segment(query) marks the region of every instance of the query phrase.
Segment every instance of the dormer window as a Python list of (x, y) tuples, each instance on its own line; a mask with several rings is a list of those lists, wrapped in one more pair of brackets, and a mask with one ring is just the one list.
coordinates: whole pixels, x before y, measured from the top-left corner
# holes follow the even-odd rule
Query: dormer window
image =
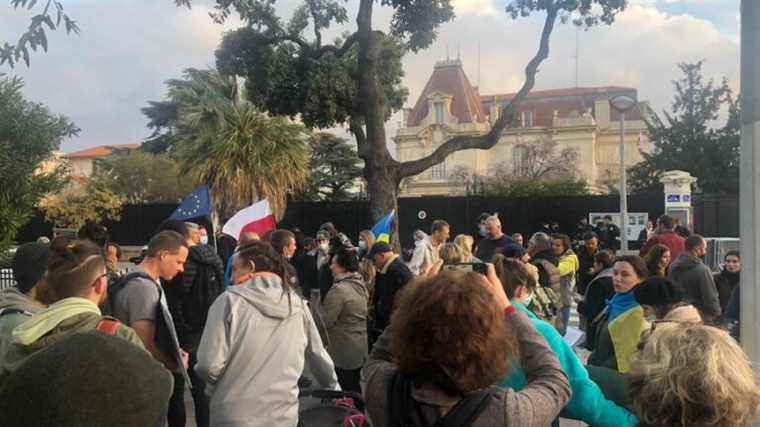
[(435, 122), (436, 124), (440, 124), (444, 123), (444, 103), (440, 101), (438, 101), (433, 104), (434, 108), (435, 118)]
[(522, 114), (522, 127), (527, 128), (532, 128), (533, 126), (533, 112), (531, 111), (523, 111)]

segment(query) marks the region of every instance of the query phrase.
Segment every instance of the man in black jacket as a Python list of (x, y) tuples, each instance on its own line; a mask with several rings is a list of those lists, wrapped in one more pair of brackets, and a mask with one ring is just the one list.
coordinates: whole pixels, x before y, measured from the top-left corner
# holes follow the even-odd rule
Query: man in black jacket
[(596, 274), (594, 271), (594, 259), (599, 250), (599, 238), (594, 232), (586, 232), (582, 237), (583, 244), (579, 249), (577, 253), (579, 261), (579, 267), (577, 285), (577, 292), (581, 294), (585, 294), (586, 288)]
[(187, 223), (184, 228), (170, 219), (164, 223), (161, 228), (178, 230), (187, 240), (189, 251), (183, 272), (177, 275), (165, 288), (167, 301), (175, 326), (180, 345), (189, 355), (188, 372), (192, 385), (192, 394), (195, 408), (196, 422), (199, 427), (209, 426), (209, 401), (204, 391), (205, 385), (195, 374), (194, 367), (197, 361), (196, 353), (204, 328), (209, 308), (214, 301), (224, 290), (224, 266), (222, 260), (211, 246), (196, 243)]
[(390, 244), (380, 242), (373, 245), (369, 255), (378, 270), (375, 280), (374, 313), (374, 320), (370, 334), (370, 346), (375, 342), (389, 324), (396, 294), (413, 278), (413, 274), (400, 257), (393, 253)]

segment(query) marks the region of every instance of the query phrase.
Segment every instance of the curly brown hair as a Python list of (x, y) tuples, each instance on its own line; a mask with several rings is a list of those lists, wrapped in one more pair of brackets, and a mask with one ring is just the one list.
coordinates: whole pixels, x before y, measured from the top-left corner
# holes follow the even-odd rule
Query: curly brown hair
[(698, 324), (674, 323), (670, 325), (664, 324), (652, 333), (642, 348), (634, 357), (629, 375), (630, 390), (636, 412), (642, 426), (660, 427), (681, 426), (707, 426), (736, 427), (748, 425), (757, 414), (760, 403), (760, 382), (746, 355), (733, 338), (726, 332), (714, 327)]
[(474, 272), (447, 271), (430, 278), (421, 279), (410, 283), (402, 293), (392, 319), (394, 330), (392, 345), (395, 363), (401, 373), (413, 377), (418, 384), (431, 383), (450, 394), (467, 393), (488, 387), (505, 377), (511, 360), (518, 360), (518, 346), (514, 331), (507, 327), (503, 313), (499, 308), (483, 276)]

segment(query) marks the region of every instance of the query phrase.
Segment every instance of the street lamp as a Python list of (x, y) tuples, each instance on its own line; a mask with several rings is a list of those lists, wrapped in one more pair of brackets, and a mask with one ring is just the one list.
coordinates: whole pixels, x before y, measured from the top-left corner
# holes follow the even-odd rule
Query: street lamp
[(610, 101), (612, 108), (619, 112), (620, 116), (620, 173), (620, 204), (621, 226), (621, 253), (625, 254), (628, 250), (627, 226), (628, 222), (627, 215), (627, 194), (626, 179), (625, 156), (625, 113), (638, 103), (635, 99), (626, 95), (621, 95), (613, 98)]

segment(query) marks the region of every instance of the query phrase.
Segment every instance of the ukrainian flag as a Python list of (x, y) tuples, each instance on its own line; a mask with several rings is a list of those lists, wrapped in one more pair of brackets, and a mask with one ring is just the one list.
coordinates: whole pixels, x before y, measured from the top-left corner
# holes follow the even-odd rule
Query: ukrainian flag
[(390, 237), (393, 227), (393, 222), (395, 211), (394, 209), (387, 215), (382, 218), (373, 226), (371, 230), (376, 238), (376, 242), (381, 242), (390, 243)]

